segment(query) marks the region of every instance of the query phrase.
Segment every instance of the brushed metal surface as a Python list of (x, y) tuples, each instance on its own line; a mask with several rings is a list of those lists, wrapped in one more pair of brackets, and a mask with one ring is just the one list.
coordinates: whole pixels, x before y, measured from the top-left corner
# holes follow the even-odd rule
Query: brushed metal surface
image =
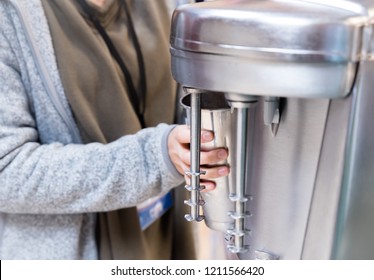
[(175, 49), (203, 53), (210, 53), (268, 59), (299, 61), (330, 61), (335, 62), (358, 61), (360, 51), (361, 27), (366, 23), (366, 18), (354, 11), (346, 10), (328, 5), (306, 1), (285, 0), (281, 1), (267, 0), (241, 0), (237, 1), (216, 1), (190, 5), (184, 5), (175, 11), (173, 17), (173, 26), (171, 34), (171, 44)]
[(315, 180), (328, 109), (329, 100), (325, 99), (308, 100), (304, 99), (287, 99), (277, 135), (273, 137), (268, 127), (264, 126), (262, 116), (263, 102), (259, 102), (255, 115), (255, 122), (249, 125), (255, 129), (251, 129), (248, 156), (248, 180), (247, 193), (253, 197), (247, 204), (248, 209), (253, 215), (246, 220), (246, 227), (252, 230), (251, 235), (247, 237), (246, 244), (250, 244), (250, 250), (248, 254), (240, 254), (241, 259), (256, 259), (255, 251), (264, 251), (277, 256), (281, 259), (300, 259), (303, 245)]
[(332, 258), (332, 254), (336, 231), (336, 219), (337, 219), (340, 195), (344, 172), (344, 167), (346, 159), (345, 153), (351, 113), (352, 101), (353, 97), (352, 94), (349, 98), (332, 100), (329, 105), (324, 136), (320, 154), (318, 168), (316, 174), (315, 184), (312, 198), (302, 254), (302, 259), (328, 259)]
[(331, 98), (343, 97), (349, 94), (359, 61), (363, 30), (367, 18), (356, 11), (309, 1), (276, 1), (272, 0), (258, 1), (238, 0), (240, 1), (215, 1), (182, 6), (173, 13), (171, 39), (172, 72), (175, 79), (183, 85), (214, 91), (220, 91), (265, 96), (318, 98), (322, 97)]
[[(189, 31), (194, 38), (209, 38), (215, 36), (224, 43), (200, 44), (192, 41), (174, 40), (171, 50), (173, 75), (178, 82), (202, 89), (260, 96), (258, 105), (249, 115), (247, 153), (247, 194), (251, 196), (246, 209), (253, 215), (245, 220), (245, 227), (251, 230), (251, 234), (245, 238), (245, 243), (250, 245), (250, 252), (237, 255), (242, 259), (374, 259), (374, 132), (372, 128), (374, 116), (374, 89), (373, 32), (374, 0), (351, 1), (332, 0), (325, 4), (323, 0), (269, 1), (218, 1), (216, 6), (206, 5), (204, 9), (214, 8), (214, 15), (205, 12), (190, 17), (187, 5), (178, 20), (185, 24), (180, 34), (186, 37)], [(281, 97), (281, 117), (277, 133), (275, 137), (264, 123), (264, 100), (269, 96)], [(308, 43), (309, 37), (288, 37), (288, 30), (303, 30), (311, 28), (306, 34), (316, 33), (315, 42), (323, 42), (317, 47)], [(245, 32), (251, 25), (251, 32), (259, 38), (234, 38), (238, 33), (225, 37), (227, 30)], [(239, 8), (223, 18), (222, 11), (231, 9), (224, 5), (241, 5), (247, 3), (249, 10)], [(250, 42), (257, 41), (245, 48), (231, 48), (241, 42)], [(287, 35), (278, 40), (271, 32), (276, 30)], [(211, 27), (209, 37), (199, 37), (207, 26)], [(272, 47), (268, 52), (256, 43)], [(225, 19), (233, 15), (237, 17), (232, 22)], [(276, 24), (270, 28), (271, 19), (277, 19)], [(297, 47), (306, 51), (293, 52)], [(328, 16), (332, 11), (337, 14)]]
[(373, 126), (374, 112), (373, 108), (374, 104), (374, 81), (373, 77), (374, 69), (374, 64), (371, 60), (370, 62), (362, 62), (361, 66), (361, 70), (355, 91), (355, 101), (352, 107), (346, 149), (346, 158), (344, 168), (344, 173), (337, 218), (336, 223), (336, 229), (334, 241), (334, 249), (332, 253), (332, 258), (337, 259), (374, 259), (374, 153), (374, 133)]

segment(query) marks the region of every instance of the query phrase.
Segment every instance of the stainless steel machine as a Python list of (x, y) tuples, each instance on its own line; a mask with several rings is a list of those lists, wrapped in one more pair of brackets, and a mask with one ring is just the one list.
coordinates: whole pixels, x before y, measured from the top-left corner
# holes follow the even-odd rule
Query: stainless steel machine
[[(235, 179), (229, 197), (235, 208), (227, 214), (233, 219), (232, 226), (224, 233), (230, 236), (227, 249), (242, 259), (374, 259), (374, 72), (373, 47), (374, 0), (219, 0), (208, 2), (184, 5), (174, 11), (171, 34), (171, 56), (173, 77), (191, 96), (191, 169), (188, 173), (191, 177), (191, 199), (187, 202), (192, 209), (185, 217), (190, 221), (203, 221), (204, 217), (200, 178), (200, 146), (201, 96), (206, 92), (224, 94), (236, 116), (234, 173)], [(228, 207), (216, 207), (216, 212)]]

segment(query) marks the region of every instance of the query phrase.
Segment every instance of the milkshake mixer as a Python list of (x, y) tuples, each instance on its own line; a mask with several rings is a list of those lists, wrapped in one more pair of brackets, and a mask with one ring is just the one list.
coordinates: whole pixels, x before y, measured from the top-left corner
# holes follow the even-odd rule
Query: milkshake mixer
[[(191, 169), (187, 172), (191, 179), (188, 189), (191, 195), (186, 203), (191, 207), (185, 218), (189, 221), (203, 221), (205, 217), (208, 227), (210, 217), (219, 212), (233, 221), (226, 226), (218, 229), (233, 237), (227, 249), (242, 259), (374, 259), (374, 91), (373, 32), (374, 0), (352, 1), (344, 0), (218, 0), (180, 6), (173, 13), (170, 46), (173, 78), (181, 85), (189, 96), (191, 137)], [(230, 207), (211, 206), (205, 201), (200, 180), (200, 137), (202, 118), (201, 101), (208, 92), (213, 100), (220, 95), (224, 96), (235, 119), (232, 145), (234, 152), (230, 163), (232, 179), (227, 201)]]

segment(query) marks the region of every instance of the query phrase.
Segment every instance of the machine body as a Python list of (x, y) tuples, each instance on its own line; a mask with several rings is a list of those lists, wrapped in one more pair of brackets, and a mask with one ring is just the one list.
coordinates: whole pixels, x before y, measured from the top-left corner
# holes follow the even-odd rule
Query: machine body
[[(373, 9), (374, 1), (320, 0), (244, 0), (229, 1), (220, 0), (182, 6), (174, 12), (171, 33), (171, 44), (172, 72), (176, 81), (196, 94), (211, 92), (224, 93), (229, 104), (237, 113), (238, 152), (235, 172), (241, 185), (230, 197), (237, 201), (235, 222), (231, 232), (236, 241), (228, 247), (242, 259), (374, 259), (374, 131), (373, 127), (374, 113)], [(193, 140), (198, 147), (200, 141), (194, 133)], [(193, 119), (194, 125), (199, 127), (199, 120)], [(200, 153), (195, 148), (191, 153)], [(193, 111), (201, 110), (198, 106)]]

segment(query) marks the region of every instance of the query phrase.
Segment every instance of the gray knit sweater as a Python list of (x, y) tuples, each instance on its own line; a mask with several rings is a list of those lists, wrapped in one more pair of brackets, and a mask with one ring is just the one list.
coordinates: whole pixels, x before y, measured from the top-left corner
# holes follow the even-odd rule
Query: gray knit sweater
[(80, 137), (65, 96), (58, 72), (47, 22), (39, 0), (0, 0), (0, 259), (96, 259), (97, 255), (94, 232), (95, 222), (95, 212), (104, 211), (133, 206), (157, 194), (163, 193), (182, 183), (183, 179), (171, 163), (166, 150), (166, 138), (173, 126), (163, 125), (143, 130), (135, 135), (123, 137), (113, 143), (105, 145), (95, 143), (84, 145), (80, 143)]

